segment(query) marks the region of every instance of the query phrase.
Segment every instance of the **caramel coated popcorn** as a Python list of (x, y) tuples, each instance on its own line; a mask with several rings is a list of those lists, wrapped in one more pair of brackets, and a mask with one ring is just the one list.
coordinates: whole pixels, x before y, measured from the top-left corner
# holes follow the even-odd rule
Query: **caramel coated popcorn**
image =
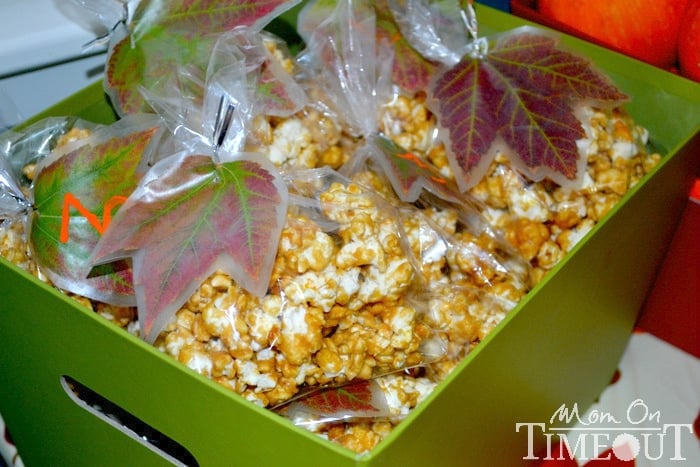
[(25, 225), (21, 222), (0, 221), (0, 255), (4, 258), (30, 273), (37, 274), (35, 263), (32, 261), (31, 256), (25, 236)]
[(588, 108), (584, 114), (586, 138), (579, 141), (579, 149), (587, 156), (587, 167), (583, 186), (579, 188), (562, 187), (546, 182), (533, 183), (525, 181), (516, 171), (511, 168), (505, 158), (497, 156), (487, 176), (469, 192), (487, 206), (485, 214), (494, 225), (503, 230), (507, 239), (533, 266), (532, 278), (537, 282), (599, 221), (619, 202), (624, 194), (658, 163), (661, 155), (646, 151), (648, 132), (635, 124), (629, 116), (620, 109), (605, 111)]
[[(418, 348), (428, 331), (413, 308), (404, 301), (404, 295), (411, 282), (413, 270), (399, 245), (392, 219), (381, 216), (370, 195), (355, 185), (341, 186), (334, 183), (321, 197), (327, 216), (340, 224), (333, 237), (302, 216), (290, 216), (282, 234), (269, 295), (261, 299), (251, 296), (222, 274), (211, 276), (177, 315), (177, 319), (160, 338), (156, 345), (190, 367), (264, 406), (274, 405), (293, 397), (302, 386), (343, 383), (358, 378), (367, 378), (423, 362)], [(223, 359), (222, 351), (232, 359)]]
[[(324, 216), (337, 225), (331, 233), (304, 215), (290, 213), (281, 238), (268, 295), (259, 300), (217, 273), (200, 288), (199, 297), (178, 313), (178, 319), (158, 338), (157, 346), (177, 359), (259, 405), (270, 407), (287, 401), (305, 387), (339, 384), (357, 379), (376, 378), (385, 393), (394, 417), (387, 420), (322, 422), (303, 425), (328, 439), (361, 453), (371, 449), (457, 365), (461, 359), (495, 327), (538, 280), (559, 261), (660, 158), (644, 150), (647, 134), (622, 113), (590, 110), (586, 141), (580, 143), (588, 158), (586, 182), (580, 189), (562, 188), (546, 182), (526, 183), (503, 156), (496, 157), (486, 178), (469, 193), (485, 206), (483, 215), (503, 233), (512, 254), (487, 234), (475, 234), (461, 224), (456, 209), (429, 207), (392, 212), (397, 203), (390, 186), (371, 172), (354, 173), (355, 184), (332, 183), (318, 196)], [(280, 167), (337, 167), (347, 160), (355, 144), (320, 114), (306, 112), (285, 121), (275, 121), (269, 155)], [(452, 177), (443, 148), (431, 141), (435, 125), (421, 98), (411, 99), (402, 96), (385, 106), (381, 122), (384, 132), (409, 150), (424, 154), (445, 176)], [(418, 375), (399, 369), (422, 368)]]
[[(332, 181), (317, 193), (319, 212), (314, 216), (301, 209), (290, 209), (281, 235), (267, 295), (254, 297), (221, 271), (210, 276), (187, 301), (155, 342), (157, 348), (195, 371), (260, 406), (274, 408), (313, 386), (342, 384), (358, 379), (376, 379), (386, 396), (392, 416), (381, 420), (326, 421), (304, 425), (329, 440), (361, 453), (373, 448), (456, 367), (460, 360), (492, 331), (529, 290), (550, 271), (661, 158), (645, 151), (647, 133), (622, 112), (587, 109), (584, 125), (587, 137), (578, 144), (588, 161), (585, 183), (579, 188), (560, 187), (546, 181), (535, 183), (525, 181), (502, 154), (495, 157), (487, 176), (466, 195), (475, 199), (491, 229), (502, 233), (503, 243), (486, 229), (481, 232), (465, 224), (462, 213), (455, 207), (399, 203), (389, 183), (369, 169), (355, 172), (350, 180)], [(267, 155), (282, 171), (324, 167), (341, 168), (360, 144), (328, 116), (308, 107), (293, 117), (257, 119), (251, 148)], [(398, 96), (382, 108), (381, 131), (406, 149), (423, 155), (447, 178), (453, 177), (443, 147), (433, 141), (436, 125), (421, 95), (414, 98)], [(21, 221), (0, 225), (0, 254), (16, 264), (41, 277), (30, 255)], [(140, 333), (135, 308), (110, 306), (75, 297), (100, 315), (133, 334)]]

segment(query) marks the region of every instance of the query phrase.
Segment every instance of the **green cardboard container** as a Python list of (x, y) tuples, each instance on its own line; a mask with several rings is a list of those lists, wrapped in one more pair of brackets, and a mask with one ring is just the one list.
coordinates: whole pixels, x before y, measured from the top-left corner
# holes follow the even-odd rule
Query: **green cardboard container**
[[(1, 371), (0, 408), (26, 466), (136, 466), (169, 465), (173, 460), (159, 451), (175, 452), (164, 443), (149, 444), (135, 428), (138, 420), (178, 443), (201, 466), (471, 466), (524, 464), (529, 448), (526, 429), (516, 430), (516, 423), (548, 422), (558, 406), (577, 404), (582, 414), (610, 381), (678, 221), (693, 179), (700, 174), (700, 85), (582, 41), (563, 36), (564, 44), (592, 58), (634, 100), (627, 106), (637, 121), (649, 129), (653, 145), (667, 155), (656, 169), (624, 197), (623, 201), (550, 273), (417, 409), (371, 453), (359, 456), (318, 437), (220, 387), (86, 309), (7, 262), (0, 259), (0, 365)], [(106, 124), (116, 118), (98, 82), (38, 116), (73, 115)], [(110, 401), (100, 406), (118, 407), (131, 414), (118, 419), (100, 418), (66, 388), (67, 376)], [(527, 22), (480, 5), (477, 10), (483, 35), (520, 26)], [(534, 436), (534, 452), (543, 447), (543, 436)]]

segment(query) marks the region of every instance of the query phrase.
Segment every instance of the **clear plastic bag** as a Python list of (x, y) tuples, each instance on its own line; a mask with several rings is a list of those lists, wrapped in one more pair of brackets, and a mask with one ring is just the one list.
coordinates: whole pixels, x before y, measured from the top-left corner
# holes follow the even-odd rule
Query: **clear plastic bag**
[(396, 21), (403, 35), (425, 58), (450, 66), (456, 64), (468, 50), (470, 43), (470, 37), (469, 22), (462, 7), (460, 2), (453, 0), (428, 1), (414, 0), (390, 0), (389, 5)]
[[(334, 270), (335, 284), (355, 284), (354, 288), (345, 288), (341, 301), (333, 286), (304, 281), (314, 274), (278, 276), (278, 285), (287, 303), (298, 301), (301, 297), (330, 314), (349, 307), (353, 311), (343, 319), (361, 320), (362, 325), (339, 327), (332, 332), (330, 341), (364, 342), (359, 348), (375, 348), (374, 353), (344, 354), (338, 359), (327, 357), (333, 362), (374, 360), (371, 370), (348, 371), (346, 364), (330, 365), (317, 382), (330, 385), (327, 397), (335, 397), (345, 386), (337, 384), (370, 378), (375, 389), (391, 400), (391, 387), (412, 388), (442, 379), (514, 306), (529, 289), (529, 266), (504, 240), (499, 230), (491, 225), (482, 214), (485, 205), (463, 193), (419, 152), (419, 148), (404, 149), (377, 130), (393, 124), (382, 121), (385, 103), (397, 102), (399, 91), (390, 84), (391, 49), (375, 42), (373, 9), (365, 2), (339, 2), (333, 10), (324, 2), (310, 3), (299, 17), (299, 27), (308, 47), (298, 58), (308, 95), (321, 96), (316, 107), (339, 121), (358, 142), (358, 148), (338, 173), (328, 169), (288, 172), (292, 205), (335, 239), (335, 264), (359, 265), (349, 258), (367, 258), (358, 275), (346, 276), (347, 271)], [(370, 411), (347, 413), (340, 409), (331, 412), (316, 410), (313, 395), (308, 405), (301, 395), (282, 411), (300, 424), (309, 427), (351, 419), (399, 419), (405, 407), (384, 407), (373, 415)], [(411, 373), (415, 370), (432, 376), (424, 380)], [(368, 309), (375, 309), (372, 317), (365, 315)], [(387, 346), (378, 352), (382, 338)], [(382, 326), (393, 331), (382, 335)]]
[(0, 84), (0, 136), (5, 131), (10, 129), (11, 127), (24, 120), (15, 103), (7, 94)]
[(321, 98), (314, 105), (324, 105), (326, 111), (336, 115), (347, 126), (352, 134), (359, 136), (371, 135), (377, 128), (377, 102), (389, 97), (391, 92), (389, 78), (393, 58), (389, 48), (376, 43), (375, 34), (375, 24), (376, 18), (372, 4), (364, 1), (340, 1), (331, 12), (323, 2), (309, 2), (299, 15), (299, 32), (305, 40), (306, 47), (296, 59), (302, 69), (302, 79), (317, 91), (313, 94)]
[[(239, 27), (218, 36), (204, 74), (197, 67), (183, 66), (153, 89), (140, 88), (150, 107), (158, 112), (170, 130), (169, 138), (150, 162), (150, 167), (113, 222), (96, 247), (93, 259), (97, 265), (128, 257), (132, 257), (139, 319), (145, 339), (152, 343), (186, 301), (208, 277), (217, 271), (225, 271), (241, 287), (256, 297), (265, 295), (287, 207), (287, 191), (278, 169), (262, 155), (245, 151), (253, 119), (257, 117), (286, 116), (305, 105), (305, 95), (281, 64), (282, 59), (270, 55), (273, 49), (284, 53), (278, 39), (250, 28)], [(155, 233), (149, 236), (140, 235), (144, 229)], [(132, 219), (142, 219), (137, 225), (131, 225)]]
[(10, 218), (17, 214), (25, 213), (30, 209), (32, 201), (31, 192), (34, 170), (37, 164), (49, 155), (57, 145), (59, 139), (71, 129), (77, 127), (93, 127), (86, 122), (79, 122), (75, 117), (56, 117), (40, 121), (20, 131), (10, 131), (0, 134), (0, 217)]
[[(163, 118), (172, 132), (173, 148), (169, 151), (174, 152), (180, 149), (199, 150), (206, 147), (216, 148), (218, 157), (223, 160), (244, 150), (252, 132), (251, 127), (253, 119), (258, 115), (288, 116), (301, 109), (306, 103), (306, 94), (279, 61), (285, 60), (286, 48), (279, 39), (269, 34), (240, 27), (220, 35), (212, 50), (209, 63), (205, 71), (189, 66), (179, 67), (154, 89), (141, 88), (141, 92), (150, 106)], [(278, 50), (284, 56), (280, 58), (271, 56), (270, 49)], [(167, 154), (168, 150), (164, 149), (162, 153)]]
[(105, 84), (105, 90), (119, 115), (153, 111), (139, 91), (143, 87), (157, 96), (168, 91), (160, 86), (170, 84), (161, 78), (179, 68), (189, 68), (197, 75), (203, 76), (211, 60), (212, 50), (221, 36), (239, 27), (245, 27), (257, 33), (275, 17), (296, 4), (299, 0), (267, 2), (263, 4), (251, 3), (244, 9), (235, 3), (224, 3), (217, 6), (217, 14), (212, 14), (210, 8), (196, 2), (174, 3), (158, 1), (144, 2), (121, 2), (124, 8), (119, 12), (119, 2), (100, 0), (98, 7), (82, 0), (75, 0), (107, 25), (109, 32), (106, 38), (109, 44)]
[[(351, 420), (386, 420), (394, 424), (409, 410), (409, 406), (396, 403), (395, 391), (418, 391), (444, 378), (465, 355), (499, 323), (529, 289), (528, 265), (503, 243), (498, 241), (487, 224), (479, 224), (455, 207), (416, 206), (404, 203), (393, 204), (372, 190), (329, 169), (285, 173), (290, 185), (290, 212), (299, 214), (296, 227), (288, 225), (291, 237), (313, 239), (315, 246), (298, 241), (286, 247), (283, 241), (278, 252), (278, 262), (288, 266), (276, 270), (274, 289), (282, 296), (282, 310), (299, 310), (301, 304), (320, 309), (317, 346), (311, 353), (298, 356), (310, 386), (322, 385), (324, 397), (342, 399), (343, 391), (353, 391), (345, 385), (370, 378), (373, 389), (367, 393), (366, 410), (349, 411), (343, 406), (319, 410), (315, 393), (303, 393), (279, 405), (279, 412), (312, 431), (326, 425)], [(275, 349), (284, 349), (286, 344), (275, 342)], [(293, 348), (308, 348), (306, 340)], [(306, 331), (304, 340), (315, 334)]]

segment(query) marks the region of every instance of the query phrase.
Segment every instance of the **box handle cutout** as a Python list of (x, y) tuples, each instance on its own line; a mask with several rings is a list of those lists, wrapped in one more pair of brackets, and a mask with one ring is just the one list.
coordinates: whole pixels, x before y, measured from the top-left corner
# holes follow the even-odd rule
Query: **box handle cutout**
[(61, 386), (72, 401), (87, 411), (151, 450), (155, 453), (177, 466), (188, 467), (199, 467), (198, 463), (192, 454), (183, 446), (140, 419), (69, 376), (64, 375), (60, 377)]

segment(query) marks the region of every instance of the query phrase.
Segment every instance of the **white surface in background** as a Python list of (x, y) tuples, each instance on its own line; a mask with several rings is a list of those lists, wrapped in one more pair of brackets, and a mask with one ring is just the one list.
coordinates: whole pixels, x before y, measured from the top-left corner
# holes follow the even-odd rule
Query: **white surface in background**
[(103, 28), (95, 24), (88, 14), (81, 12), (80, 8), (70, 0), (0, 0), (0, 77), (4, 77), (31, 69), (81, 57), (83, 46), (104, 32)]
[(99, 54), (31, 72), (19, 74), (0, 80), (0, 126), (0, 130), (13, 126), (71, 95), (102, 77), (105, 58), (105, 54)]
[(90, 55), (83, 54), (83, 46), (105, 32), (103, 28), (98, 25), (71, 0), (0, 0), (0, 130), (10, 127), (60, 101), (102, 77), (102, 71), (106, 55), (104, 49), (95, 51)]
[[(634, 462), (634, 467), (685, 466), (700, 466), (700, 444), (697, 436), (688, 428), (700, 414), (700, 359), (679, 349), (649, 333), (640, 332), (633, 334), (618, 367), (620, 374), (619, 380), (605, 389), (597, 403), (593, 404), (582, 418), (585, 424), (577, 424), (569, 435), (570, 446), (585, 446), (577, 437), (582, 434), (589, 436), (588, 444), (590, 448), (590, 433), (596, 433), (607, 441), (595, 454), (600, 455), (606, 448), (610, 448), (615, 437), (621, 433), (640, 439), (642, 446)], [(620, 423), (605, 422), (587, 423), (608, 414), (612, 416)], [(648, 457), (644, 450), (645, 446), (644, 436), (648, 437)], [(671, 424), (682, 424), (677, 433)], [(576, 458), (577, 463), (585, 467), (586, 461)], [(665, 424), (669, 425), (665, 434), (662, 428)], [(659, 460), (649, 460), (658, 456)]]

